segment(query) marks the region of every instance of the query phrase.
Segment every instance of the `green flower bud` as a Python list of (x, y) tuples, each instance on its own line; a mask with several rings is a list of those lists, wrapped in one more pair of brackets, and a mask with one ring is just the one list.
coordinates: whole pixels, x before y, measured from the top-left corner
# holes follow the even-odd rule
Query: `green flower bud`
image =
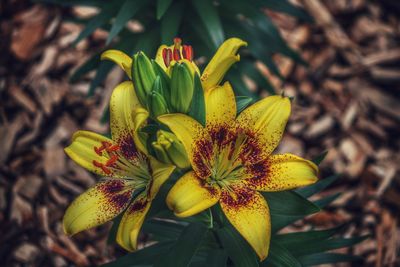
[(193, 95), (194, 87), (194, 82), (193, 75), (190, 70), (186, 63), (182, 62), (183, 63), (176, 63), (173, 67), (171, 75), (171, 86), (170, 90), (171, 90), (170, 102), (172, 109), (175, 111), (173, 112), (186, 113), (189, 111), (190, 106)]
[(142, 106), (146, 106), (147, 102), (147, 95), (151, 92), (154, 81), (156, 77), (152, 64), (149, 58), (142, 52), (139, 52), (133, 56), (132, 67), (132, 77), (134, 84), (136, 94)]
[(173, 164), (179, 168), (184, 169), (190, 167), (190, 163), (183, 145), (177, 138), (175, 135), (167, 131), (159, 130), (157, 133), (157, 141), (153, 142), (152, 145), (156, 154), (157, 158), (163, 162)]
[(155, 79), (152, 91), (148, 95), (147, 103), (147, 107), (151, 117), (155, 119), (159, 116), (164, 114), (169, 113), (167, 104), (162, 94), (162, 87), (161, 80), (159, 76)]
[(161, 67), (156, 61), (152, 60), (152, 62), (153, 68), (157, 77), (158, 75), (161, 79), (161, 83), (162, 89), (160, 92), (164, 97), (166, 101), (169, 101), (170, 97), (170, 78), (168, 75)]

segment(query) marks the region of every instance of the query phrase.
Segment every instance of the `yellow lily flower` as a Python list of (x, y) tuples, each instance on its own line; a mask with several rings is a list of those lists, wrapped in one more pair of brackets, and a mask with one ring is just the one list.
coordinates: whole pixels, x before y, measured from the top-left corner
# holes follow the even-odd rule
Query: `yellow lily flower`
[[(202, 85), (204, 90), (207, 91), (220, 84), (225, 74), (234, 63), (240, 60), (240, 56), (236, 54), (240, 47), (247, 46), (246, 42), (238, 38), (229, 38), (219, 48), (205, 69), (201, 76)], [(192, 74), (195, 72), (201, 74), (197, 66), (193, 61), (194, 55), (193, 48), (189, 45), (182, 45), (182, 41), (179, 37), (174, 39), (174, 44), (170, 46), (165, 45), (161, 45), (158, 49), (155, 60), (165, 72), (171, 75), (171, 67), (178, 62), (185, 62), (190, 67)], [(131, 80), (131, 72), (132, 58), (121, 51), (117, 50), (106, 50), (101, 56), (101, 60), (111, 60), (122, 68), (126, 73)]]
[(76, 198), (66, 211), (63, 221), (64, 233), (72, 235), (84, 230), (100, 225), (112, 219), (125, 210), (124, 214), (121, 220), (117, 234), (117, 242), (125, 249), (132, 251), (137, 248), (137, 238), (139, 231), (153, 199), (161, 186), (174, 170), (174, 166), (162, 163), (148, 155), (137, 133), (137, 129), (146, 121), (148, 114), (140, 105), (137, 99), (131, 81), (120, 83), (114, 90), (110, 102), (110, 123), (112, 139), (103, 136), (89, 131), (78, 131), (73, 135), (72, 143), (64, 150), (74, 161), (86, 169), (104, 177), (100, 182)]
[(228, 220), (248, 242), (253, 248), (261, 260), (265, 259), (268, 254), (271, 231), (271, 226), (269, 210), (266, 200), (258, 191), (281, 191), (311, 184), (317, 181), (318, 168), (315, 164), (292, 154), (271, 155), (280, 141), (291, 110), (289, 98), (282, 96), (270, 96), (254, 104), (246, 109), (236, 118), (236, 104), (234, 95), (231, 85), (227, 82), (222, 86), (218, 86), (205, 92), (206, 116), (205, 128), (192, 118), (183, 114), (169, 114), (158, 117), (159, 121), (168, 126), (184, 145), (193, 169), (180, 178), (172, 188), (167, 197), (168, 207), (179, 217), (191, 216), (219, 203)]

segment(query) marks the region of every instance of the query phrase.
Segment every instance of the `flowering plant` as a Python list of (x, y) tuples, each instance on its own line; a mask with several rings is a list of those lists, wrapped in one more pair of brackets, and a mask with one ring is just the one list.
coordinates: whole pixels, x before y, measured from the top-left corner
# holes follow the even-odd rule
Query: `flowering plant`
[(73, 234), (98, 225), (115, 218), (112, 234), (119, 245), (129, 251), (135, 251), (138, 247), (137, 237), (140, 231), (148, 234), (157, 242), (108, 264), (112, 266), (135, 266), (144, 265), (167, 266), (304, 266), (330, 262), (352, 260), (352, 256), (324, 252), (328, 250), (353, 245), (363, 238), (332, 238), (337, 229), (280, 234), (279, 230), (297, 220), (316, 212), (334, 200), (333, 196), (312, 202), (306, 199), (332, 183), (335, 177), (318, 180), (318, 164), (324, 157), (311, 161), (292, 154), (272, 154), (282, 137), (291, 109), (291, 100), (283, 94), (268, 97), (250, 105), (250, 100), (236, 97), (229, 82), (221, 83), (227, 70), (239, 60), (238, 49), (248, 44), (239, 38), (228, 39), (219, 48), (204, 70), (200, 71), (193, 59), (193, 49), (176, 37), (173, 45), (160, 47), (154, 60), (149, 59), (142, 51), (131, 57), (118, 50), (108, 50), (102, 54), (102, 59), (113, 61), (125, 71), (130, 80), (122, 83), (115, 88), (110, 100), (110, 117), (111, 139), (86, 131), (78, 131), (65, 151), (78, 164), (103, 177), (99, 183), (78, 197), (67, 210), (64, 219), (64, 229), (67, 234)]

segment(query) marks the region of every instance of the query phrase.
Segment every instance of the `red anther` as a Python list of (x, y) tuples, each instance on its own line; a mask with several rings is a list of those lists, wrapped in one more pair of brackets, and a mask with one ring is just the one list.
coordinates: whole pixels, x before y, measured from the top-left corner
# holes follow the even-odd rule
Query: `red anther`
[(102, 155), (102, 151), (106, 148), (103, 146), (99, 147), (94, 147), (94, 151), (97, 152), (95, 153), (101, 156)]
[(118, 155), (113, 155), (105, 164), (105, 166), (108, 166), (106, 167), (110, 166), (115, 163), (118, 159)]
[(162, 54), (165, 66), (168, 67), (170, 64), (172, 60), (172, 53), (171, 49), (167, 48), (164, 48), (162, 52)]
[(176, 48), (174, 48), (173, 53), (173, 58), (175, 61), (179, 61), (181, 58), (180, 50)]
[(92, 162), (94, 166), (102, 169), (102, 171), (108, 175), (111, 174), (111, 171), (103, 164), (94, 160), (92, 161), (94, 162)]
[(120, 149), (119, 145), (112, 145), (106, 148), (107, 153), (108, 152), (114, 152)]
[(182, 42), (182, 39), (178, 37), (177, 37), (173, 39), (175, 48), (179, 48)]
[(182, 52), (183, 58), (188, 59), (186, 60), (192, 61), (193, 59), (193, 50), (192, 46), (188, 45), (183, 45), (183, 48)]

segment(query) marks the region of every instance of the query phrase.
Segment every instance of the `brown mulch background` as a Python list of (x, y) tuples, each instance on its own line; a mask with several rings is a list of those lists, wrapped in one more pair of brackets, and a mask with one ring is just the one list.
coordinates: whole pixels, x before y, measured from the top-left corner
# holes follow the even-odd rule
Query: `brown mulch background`
[[(342, 178), (321, 195), (342, 192), (341, 196), (324, 211), (294, 225), (293, 229), (307, 228), (310, 223), (323, 228), (351, 222), (343, 234), (350, 236), (370, 233), (371, 237), (353, 249), (340, 251), (362, 256), (365, 260), (364, 266), (400, 266), (400, 229), (399, 225), (400, 203), (399, 149), (400, 119), (400, 4), (395, 1), (340, 0), (335, 1), (297, 0), (315, 19), (315, 25), (298, 23), (294, 18), (268, 11), (292, 47), (298, 50), (310, 66), (305, 68), (282, 56), (274, 58), (287, 80), (284, 84), (260, 65), (261, 69), (277, 88), (284, 88), (286, 95), (295, 96), (293, 111), (280, 151), (288, 151), (310, 158), (328, 149), (329, 153), (321, 167), (323, 176), (342, 172)], [(105, 132), (108, 127), (99, 122), (107, 105), (112, 88), (125, 77), (117, 67), (93, 97), (87, 98), (87, 92), (93, 73), (73, 85), (68, 82), (71, 73), (97, 49), (101, 49), (108, 34), (98, 31), (75, 47), (70, 46), (81, 30), (80, 26), (62, 20), (63, 13), (70, 12), (82, 17), (92, 14), (93, 9), (77, 8), (71, 11), (15, 0), (0, 2), (0, 239), (0, 266), (86, 266), (104, 263), (123, 253), (119, 248), (106, 245), (109, 225), (90, 230), (70, 238), (63, 234), (61, 220), (67, 205), (79, 194), (96, 181), (95, 177), (68, 159), (63, 150), (75, 130), (82, 129)]]

